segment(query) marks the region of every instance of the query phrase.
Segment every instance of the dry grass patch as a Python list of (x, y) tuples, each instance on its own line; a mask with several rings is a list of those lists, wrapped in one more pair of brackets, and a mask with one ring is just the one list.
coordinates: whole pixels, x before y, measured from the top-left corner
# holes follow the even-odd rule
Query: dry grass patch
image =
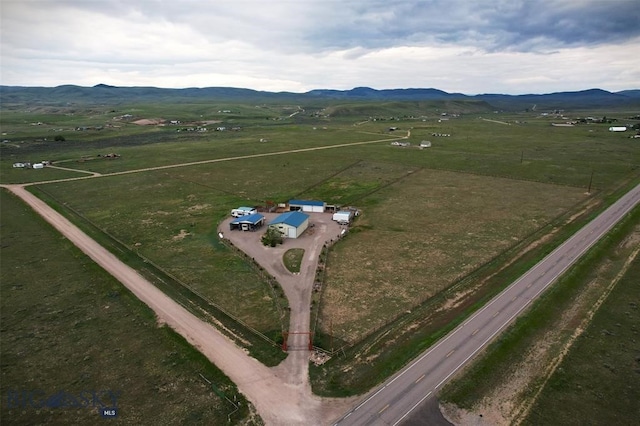
[(557, 216), (565, 212), (585, 197), (581, 189), (448, 172), (424, 170), (409, 175), (404, 179), (362, 200), (363, 212), (348, 238), (334, 247), (329, 257), (327, 276), (328, 284), (324, 294), (322, 316), (323, 324), (332, 324), (334, 334), (352, 343), (436, 294)]

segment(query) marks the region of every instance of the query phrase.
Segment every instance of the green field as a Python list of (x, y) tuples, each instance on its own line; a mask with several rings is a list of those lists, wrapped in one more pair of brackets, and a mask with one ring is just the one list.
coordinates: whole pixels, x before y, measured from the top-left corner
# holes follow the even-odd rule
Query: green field
[(220, 191), (195, 181), (203, 173), (191, 169), (196, 175), (193, 179), (189, 176), (171, 176), (164, 172), (154, 172), (117, 176), (106, 178), (45, 185), (43, 190), (68, 208), (72, 209), (107, 233), (125, 244), (128, 249), (148, 259), (176, 278), (208, 299), (223, 306), (228, 311), (262, 333), (279, 335), (281, 328), (280, 316), (267, 285), (254, 268), (247, 262), (225, 246), (217, 242), (217, 222), (238, 204), (243, 204), (246, 200)]
[[(116, 393), (118, 415), (115, 424), (225, 424), (229, 414), (235, 422), (246, 421), (250, 424), (261, 424), (260, 419), (251, 419), (246, 401), (232, 382), (182, 338), (166, 327), (158, 327), (153, 313), (109, 275), (102, 270), (16, 198), (2, 189), (0, 196), (2, 223), (0, 230), (2, 263), (0, 268), (2, 361), (0, 386), (2, 395), (1, 424), (92, 424), (102, 421), (93, 395), (96, 391), (101, 403), (110, 405), (109, 391)], [(81, 407), (41, 407), (42, 401), (61, 392), (69, 395), (66, 404), (72, 404), (72, 398), (86, 397)], [(241, 404), (239, 410), (220, 396), (200, 375), (204, 376), (231, 399), (237, 398)]]
[(548, 424), (554, 422), (565, 424), (631, 424), (640, 418), (640, 358), (637, 338), (640, 319), (640, 259), (636, 258), (631, 267), (610, 295), (608, 300), (594, 318), (592, 323), (577, 342), (551, 379), (523, 424), (530, 425)]
[[(566, 235), (565, 226), (578, 226), (616, 190), (640, 177), (640, 144), (626, 135), (608, 132), (606, 123), (583, 124), (572, 127), (552, 127), (560, 118), (532, 112), (497, 114), (477, 103), (370, 103), (351, 104), (277, 105), (184, 104), (140, 105), (52, 111), (51, 107), (33, 110), (13, 109), (2, 116), (3, 141), (0, 145), (0, 183), (35, 182), (82, 176), (81, 180), (36, 184), (32, 188), (60, 210), (114, 242), (132, 258), (144, 259), (180, 284), (253, 329), (276, 340), (284, 326), (281, 300), (252, 262), (217, 241), (217, 226), (234, 206), (287, 202), (290, 198), (321, 199), (331, 204), (356, 206), (362, 211), (347, 237), (332, 247), (327, 258), (314, 343), (328, 350), (341, 349), (343, 355), (312, 371), (314, 390), (326, 394), (358, 394), (382, 380), (511, 279)], [(12, 162), (46, 160), (75, 171), (54, 169), (32, 170), (13, 169)], [(180, 126), (139, 126), (132, 121), (147, 118), (181, 120)], [(203, 121), (211, 121), (206, 132), (177, 131)], [(629, 112), (597, 111), (592, 114), (627, 119)], [(253, 355), (272, 364), (278, 356)], [(401, 139), (412, 144), (403, 148), (390, 142)], [(431, 148), (419, 149), (421, 141), (431, 141)], [(133, 116), (125, 121), (112, 119), (127, 113)], [(118, 159), (104, 159), (106, 153), (118, 153)], [(79, 125), (103, 129), (73, 130)], [(517, 263), (513, 259), (524, 255), (532, 257)], [(558, 239), (544, 240), (549, 232)], [(59, 133), (66, 141), (52, 140)], [(90, 178), (86, 171), (103, 175)]]

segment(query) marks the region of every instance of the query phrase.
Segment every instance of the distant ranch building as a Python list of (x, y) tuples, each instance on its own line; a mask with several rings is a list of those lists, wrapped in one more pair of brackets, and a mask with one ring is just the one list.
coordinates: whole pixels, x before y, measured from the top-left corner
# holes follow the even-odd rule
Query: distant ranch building
[(614, 127), (609, 127), (608, 131), (609, 130), (611, 132), (624, 132), (628, 129), (624, 126), (612, 126)]
[(265, 218), (262, 214), (256, 213), (250, 215), (242, 216), (235, 219), (230, 222), (230, 230), (254, 231), (260, 228), (265, 224)]
[(290, 200), (288, 204), (289, 204), (289, 210), (292, 211), (315, 212), (321, 213), (325, 211), (326, 207), (326, 203), (322, 201), (302, 200)]
[(299, 238), (309, 225), (309, 215), (306, 214), (299, 211), (293, 211), (281, 214), (268, 224), (269, 228), (274, 228), (280, 231), (285, 238)]

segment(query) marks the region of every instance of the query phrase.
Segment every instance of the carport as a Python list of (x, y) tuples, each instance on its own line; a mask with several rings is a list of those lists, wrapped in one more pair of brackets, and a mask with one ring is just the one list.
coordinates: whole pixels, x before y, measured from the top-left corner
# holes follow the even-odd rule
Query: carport
[(239, 217), (235, 219), (230, 222), (230, 230), (254, 231), (258, 229), (264, 225), (265, 217), (261, 214), (257, 213), (251, 215)]

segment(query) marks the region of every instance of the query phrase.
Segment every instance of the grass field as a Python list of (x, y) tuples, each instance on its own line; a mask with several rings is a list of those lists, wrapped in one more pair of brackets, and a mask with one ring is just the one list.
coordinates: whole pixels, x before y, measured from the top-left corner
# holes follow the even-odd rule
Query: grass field
[(553, 422), (578, 425), (593, 424), (633, 424), (640, 416), (640, 358), (637, 338), (640, 319), (640, 258), (636, 258), (631, 267), (616, 287), (603, 307), (595, 316), (591, 325), (580, 338), (547, 384), (543, 392), (523, 424), (530, 425), (548, 424)]
[(323, 331), (327, 332), (330, 324), (336, 337), (352, 343), (438, 293), (478, 267), (585, 198), (584, 191), (574, 188), (431, 170), (419, 170), (359, 201), (364, 212), (351, 230), (349, 236), (332, 250), (328, 260), (327, 281), (321, 317)]
[(636, 337), (637, 333), (638, 275), (640, 264), (638, 256), (630, 263), (639, 246), (640, 229), (638, 225), (640, 210), (636, 209), (626, 221), (600, 243), (546, 294), (500, 338), (489, 346), (482, 357), (454, 382), (443, 389), (442, 398), (469, 411), (461, 422), (483, 415), (488, 423), (551, 424), (633, 424), (640, 411), (638, 381), (633, 378), (638, 372)]
[(106, 232), (121, 241), (131, 250), (140, 254), (204, 296), (226, 308), (229, 312), (263, 333), (278, 333), (281, 329), (280, 317), (267, 285), (254, 268), (245, 260), (222, 244), (217, 243), (217, 222), (233, 208), (246, 201), (192, 182), (188, 179), (173, 178), (162, 172), (151, 172), (143, 174), (125, 175), (90, 181), (80, 181), (46, 185), (43, 190), (76, 211)]
[[(533, 118), (529, 121), (508, 126), (481, 120), (474, 115), (439, 123), (435, 120), (418, 124), (411, 131), (411, 147), (405, 148), (394, 147), (387, 144), (372, 145), (344, 149), (344, 154), (356, 156), (361, 159), (383, 159), (404, 164), (439, 169), (455, 170), (517, 179), (575, 186), (587, 188), (591, 180), (593, 188), (606, 188), (630, 173), (638, 173), (640, 156), (638, 140), (624, 135), (607, 132), (607, 125), (586, 125), (571, 127), (551, 127), (552, 120), (547, 118)], [(431, 141), (433, 147), (421, 150), (416, 147), (423, 140)], [(452, 135), (448, 137), (431, 136), (433, 133)], [(520, 116), (520, 120), (529, 118)]]
[[(13, 196), (2, 190), (0, 194), (2, 257), (0, 286), (1, 294), (1, 338), (2, 355), (0, 388), (2, 395), (1, 424), (94, 424), (102, 420), (92, 395), (96, 392), (101, 403), (111, 405), (108, 391), (115, 392), (118, 414), (115, 424), (226, 424), (228, 414), (235, 422), (246, 421), (250, 424), (261, 424), (260, 419), (251, 419), (246, 400), (238, 392), (235, 385), (184, 340), (166, 327), (158, 328), (153, 313), (112, 278)], [(44, 399), (60, 393), (74, 396), (89, 395), (81, 407), (40, 407)], [(224, 399), (202, 378), (201, 374), (232, 399), (237, 398), (241, 404), (239, 410)], [(20, 395), (34, 395), (33, 404)]]
[[(216, 226), (231, 209), (240, 205), (263, 205), (268, 201), (283, 202), (292, 198), (323, 199), (326, 203), (357, 206), (363, 211), (346, 239), (332, 247), (327, 260), (325, 290), (318, 298), (321, 309), (316, 343), (353, 346), (352, 360), (332, 360), (323, 366), (335, 382), (321, 392), (358, 393), (392, 373), (406, 361), (405, 355), (425, 346), (440, 333), (430, 327), (447, 328), (491, 291), (474, 293), (472, 299), (447, 303), (486, 278), (487, 273), (508, 281), (523, 264), (501, 277), (498, 264), (510, 263), (511, 249), (537, 231), (556, 232), (566, 219), (545, 226), (563, 213), (567, 218), (602, 201), (603, 197), (640, 174), (640, 144), (627, 136), (608, 132), (606, 123), (553, 128), (555, 118), (534, 113), (494, 114), (473, 104), (372, 103), (310, 107), (295, 115), (297, 105), (142, 105), (107, 107), (87, 111), (15, 110), (2, 116), (3, 135), (10, 142), (0, 144), (0, 182), (28, 182), (87, 174), (52, 169), (16, 170), (11, 167), (13, 161), (55, 160), (60, 166), (106, 174), (135, 171), (143, 168), (265, 154), (273, 155), (40, 185), (36, 188), (56, 200), (60, 209), (71, 208), (93, 225), (122, 242), (126, 250), (137, 253), (260, 332), (275, 336), (281, 327), (281, 317), (266, 282), (250, 263), (217, 241)], [(143, 126), (113, 121), (113, 117), (128, 113), (137, 118), (161, 118), (191, 122), (213, 120), (214, 126), (240, 127), (238, 131), (179, 132), (173, 126)], [(426, 336), (408, 336), (421, 320), (411, 314), (430, 317), (434, 306), (444, 312), (453, 304), (450, 317), (445, 313), (426, 328)], [(405, 339), (389, 352), (389, 329), (396, 323)], [(380, 142), (294, 153), (283, 152), (367, 141)], [(117, 123), (118, 127), (81, 131), (71, 130), (80, 123), (91, 126)], [(391, 140), (408, 136), (409, 147), (391, 146)], [(109, 161), (96, 156), (115, 151), (121, 158)], [(348, 374), (340, 373), (348, 362), (359, 365)], [(422, 140), (432, 141), (432, 148), (418, 149)], [(64, 134), (66, 142), (51, 141), (54, 134)], [(443, 120), (442, 111), (463, 113)], [(475, 269), (485, 263), (491, 264), (491, 272)], [(608, 112), (593, 112), (593, 116), (616, 115)], [(489, 286), (492, 292), (502, 284), (495, 282)], [(621, 120), (630, 114), (618, 111)], [(370, 359), (366, 366), (359, 357)]]

